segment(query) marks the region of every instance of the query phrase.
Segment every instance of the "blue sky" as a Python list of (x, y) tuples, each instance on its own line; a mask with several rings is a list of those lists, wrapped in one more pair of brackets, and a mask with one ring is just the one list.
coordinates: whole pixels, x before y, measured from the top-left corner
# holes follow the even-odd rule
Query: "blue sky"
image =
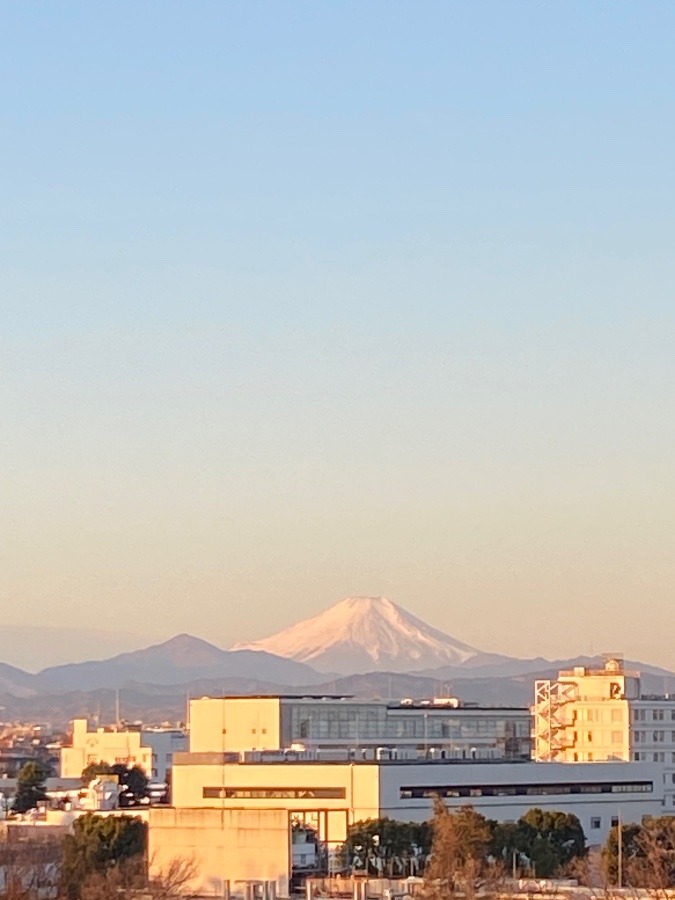
[(188, 630), (222, 643), (262, 636), (349, 594), (385, 594), (458, 638), (490, 650), (526, 655), (617, 649), (675, 667), (663, 620), (670, 613), (673, 584), (673, 384), (674, 113), (673, 6), (667, 3), (152, 3), (7, 3), (0, 12), (0, 263), (2, 270), (3, 531), (1, 544), (5, 622), (48, 621), (67, 626), (114, 615), (146, 639)]

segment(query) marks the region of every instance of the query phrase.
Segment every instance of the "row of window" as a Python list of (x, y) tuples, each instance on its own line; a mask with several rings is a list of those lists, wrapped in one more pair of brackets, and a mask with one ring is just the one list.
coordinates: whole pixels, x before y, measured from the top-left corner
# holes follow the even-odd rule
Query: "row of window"
[[(267, 729), (265, 728), (261, 728), (259, 732), (263, 735), (267, 734)], [(257, 734), (257, 729), (252, 727), (251, 732), (252, 736)], [(222, 728), (222, 734), (225, 735), (227, 734), (227, 730), (226, 728)]]
[[(667, 740), (671, 743), (675, 743), (675, 731), (667, 732), (663, 730), (653, 731), (654, 732), (644, 731), (633, 731), (633, 738), (635, 743), (647, 743), (651, 742), (656, 743), (663, 743)], [(666, 738), (669, 733), (670, 737)]]
[[(590, 820), (590, 829), (600, 829), (602, 825), (601, 817), (592, 817)], [(619, 816), (611, 816), (611, 827), (617, 827), (619, 824)]]
[(572, 783), (479, 785), (407, 786), (400, 788), (400, 799), (413, 799), (432, 798), (437, 796), (455, 798), (517, 796), (536, 796), (556, 794), (644, 793), (653, 792), (653, 781), (619, 783), (615, 782), (581, 783)]
[(203, 787), (203, 799), (346, 799), (346, 789), (339, 787), (291, 787), (285, 788), (253, 787)]
[[(584, 732), (573, 731), (573, 738), (575, 745), (579, 743), (594, 743), (594, 733), (597, 742), (603, 744), (607, 743), (607, 732), (594, 732), (590, 731)], [(624, 739), (624, 735), (622, 731), (612, 731), (610, 736), (612, 744), (622, 744)]]
[[(588, 722), (605, 723), (608, 721), (607, 710), (603, 709), (587, 709), (583, 711), (583, 719)], [(620, 708), (616, 708), (609, 711), (609, 721), (612, 723), (623, 723), (624, 719), (624, 711)]]
[(305, 705), (291, 709), (290, 730), (292, 739), (342, 738), (347, 739), (443, 738), (468, 739), (484, 737), (492, 740), (507, 737), (529, 737), (529, 722), (525, 716), (520, 720), (504, 716), (471, 715), (420, 711), (388, 711), (382, 708), (363, 707), (333, 708), (318, 704), (314, 706)]
[(667, 721), (665, 720), (675, 721), (675, 709), (666, 710), (662, 709), (654, 709), (650, 710), (644, 709), (633, 709), (633, 721), (640, 721), (644, 722), (649, 721)]
[(675, 753), (666, 753), (662, 751), (653, 752), (635, 751), (632, 755), (633, 761), (650, 761), (663, 763), (669, 761), (675, 764)]

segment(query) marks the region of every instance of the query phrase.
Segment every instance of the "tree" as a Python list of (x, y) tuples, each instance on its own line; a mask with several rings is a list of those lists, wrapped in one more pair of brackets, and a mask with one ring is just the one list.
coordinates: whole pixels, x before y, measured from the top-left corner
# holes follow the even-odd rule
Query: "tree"
[(30, 900), (55, 896), (58, 865), (60, 858), (60, 842), (50, 837), (38, 837), (31, 835), (20, 840), (0, 840), (0, 880), (2, 900)]
[(81, 777), (82, 783), (86, 786), (94, 779), (102, 775), (107, 775), (112, 773), (112, 767), (107, 763), (100, 761), (99, 762), (90, 764), (83, 769)]
[[(627, 887), (633, 886), (632, 879), (635, 874), (634, 860), (642, 856), (643, 850), (638, 840), (641, 830), (641, 826), (634, 824), (621, 824), (622, 885)], [(619, 839), (619, 826), (612, 826), (602, 851), (602, 858), (603, 868), (610, 884), (618, 885), (619, 863), (618, 857)]]
[(82, 772), (82, 778), (83, 784), (87, 784), (94, 778), (105, 775), (113, 775), (117, 777), (119, 784), (125, 788), (124, 794), (130, 795), (131, 805), (146, 796), (149, 780), (140, 766), (127, 767), (126, 765), (119, 763), (113, 765), (100, 761), (88, 765)]
[(517, 853), (520, 862), (524, 858), (533, 866), (535, 874), (540, 877), (549, 877), (556, 874), (566, 867), (574, 860), (584, 857), (586, 853), (585, 836), (580, 822), (574, 814), (532, 808), (514, 824), (494, 826), (491, 845), (491, 852), (506, 863)]
[[(71, 900), (78, 900), (83, 896), (82, 889), (89, 879), (96, 875), (103, 875), (114, 867), (122, 867), (118, 875), (134, 873), (146, 849), (146, 826), (139, 818), (127, 816), (105, 817), (90, 813), (75, 820), (72, 833), (64, 838), (60, 888), (62, 894)], [(135, 858), (137, 863), (130, 863)]]
[(418, 871), (431, 848), (431, 827), (429, 823), (405, 823), (386, 817), (359, 821), (350, 827), (348, 836), (342, 848), (342, 853), (345, 863), (352, 866), (356, 869), (377, 874), (388, 873), (392, 875), (411, 874), (411, 869)]
[(31, 760), (24, 765), (18, 774), (17, 783), (17, 791), (14, 802), (13, 808), (16, 812), (23, 813), (36, 807), (39, 802), (46, 800), (46, 782), (49, 772), (48, 768), (37, 760)]
[(491, 829), (488, 820), (468, 805), (452, 812), (446, 807), (441, 798), (437, 797), (434, 802), (434, 814), (432, 822), (433, 840), (430, 860), (425, 871), (425, 884), (429, 895), (443, 897), (453, 896), (458, 889), (466, 897), (474, 896), (488, 872), (489, 864), (487, 859), (491, 838)]
[(144, 858), (136, 856), (102, 872), (98, 872), (87, 876), (82, 886), (80, 896), (81, 900), (138, 900), (140, 895), (147, 900), (172, 900), (179, 897), (183, 900), (194, 896), (189, 890), (189, 883), (197, 876), (198, 868), (191, 859), (178, 857), (173, 859), (166, 869), (148, 878)]
[[(653, 892), (664, 891), (675, 886), (675, 818), (668, 816), (645, 819), (642, 825), (623, 825), (621, 835), (622, 885), (627, 887), (642, 888)], [(610, 832), (603, 851), (603, 860), (608, 878), (613, 883), (618, 883), (618, 828), (614, 827)]]
[(650, 818), (644, 821), (636, 840), (639, 850), (634, 860), (629, 863), (629, 876), (646, 888), (655, 891), (665, 890), (675, 886), (675, 818), (668, 816)]
[(146, 796), (149, 781), (143, 769), (137, 765), (129, 768), (121, 764), (116, 764), (111, 769), (111, 773), (119, 775), (119, 783), (126, 787), (127, 791), (131, 793), (136, 800)]

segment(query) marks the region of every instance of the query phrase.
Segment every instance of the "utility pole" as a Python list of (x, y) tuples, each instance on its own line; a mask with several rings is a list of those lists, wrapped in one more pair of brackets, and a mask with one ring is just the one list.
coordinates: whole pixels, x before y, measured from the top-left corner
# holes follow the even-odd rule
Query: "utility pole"
[(622, 827), (621, 814), (619, 810), (617, 830), (617, 855), (618, 859), (617, 872), (617, 886), (620, 890), (622, 887), (622, 866), (623, 862), (622, 857), (623, 850), (622, 843)]

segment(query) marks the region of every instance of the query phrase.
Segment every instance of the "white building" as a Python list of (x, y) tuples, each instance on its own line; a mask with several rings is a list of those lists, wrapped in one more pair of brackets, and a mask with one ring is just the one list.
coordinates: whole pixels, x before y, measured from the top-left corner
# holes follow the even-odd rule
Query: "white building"
[(60, 753), (60, 773), (62, 778), (78, 778), (86, 767), (93, 763), (103, 762), (111, 765), (122, 764), (128, 767), (140, 766), (150, 780), (164, 781), (174, 753), (187, 748), (187, 734), (180, 729), (168, 729), (98, 728), (90, 732), (86, 719), (74, 719), (72, 725), (72, 736), (70, 745), (62, 747)]
[(561, 671), (555, 681), (536, 681), (533, 711), (533, 753), (536, 760), (551, 762), (595, 762), (613, 760), (654, 763), (661, 768), (664, 785), (664, 812), (675, 812), (675, 698), (668, 696), (649, 696), (642, 693), (639, 673), (626, 671), (620, 658), (608, 658), (603, 669), (593, 669), (582, 667)]
[[(172, 804), (180, 808), (284, 808), (292, 815), (319, 815), (332, 840), (343, 841), (348, 825), (357, 820), (382, 816), (418, 822), (430, 817), (435, 796), (440, 795), (450, 807), (471, 804), (486, 815), (502, 821), (515, 821), (531, 807), (567, 810), (579, 816), (590, 843), (600, 843), (619, 814), (626, 821), (639, 822), (643, 816), (662, 813), (664, 786), (659, 764), (610, 762), (574, 766), (505, 759), (494, 745), (494, 731), (486, 729), (492, 742), (467, 754), (467, 745), (440, 750), (412, 735), (407, 744), (386, 747), (380, 727), (382, 721), (423, 723), (429, 735), (429, 721), (424, 722), (424, 707), (347, 701), (336, 699), (262, 698), (204, 698), (191, 703), (190, 752), (175, 755), (172, 773)], [(298, 725), (321, 713), (322, 728), (317, 728), (317, 743), (327, 728), (326, 740), (343, 741), (343, 747), (307, 747), (307, 736), (299, 746), (296, 741)], [(358, 747), (339, 732), (367, 719), (370, 712), (372, 729)], [(492, 712), (503, 715), (503, 710), (466, 709), (473, 717), (467, 731), (474, 742), (482, 718), (493, 727)], [(462, 717), (459, 709), (432, 709), (427, 713), (444, 727)]]

